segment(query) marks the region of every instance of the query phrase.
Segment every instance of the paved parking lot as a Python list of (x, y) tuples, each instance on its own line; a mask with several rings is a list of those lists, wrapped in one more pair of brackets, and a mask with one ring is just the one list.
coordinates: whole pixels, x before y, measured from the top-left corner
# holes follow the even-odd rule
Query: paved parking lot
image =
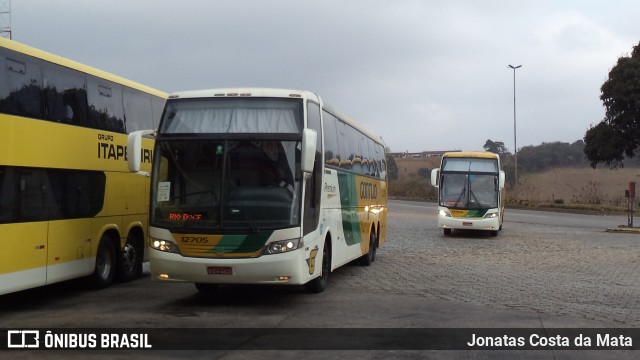
[[(192, 284), (169, 284), (149, 281), (148, 263), (144, 278), (98, 291), (88, 291), (75, 282), (47, 287), (0, 298), (0, 320), (6, 328), (106, 328), (136, 327), (152, 329), (215, 328), (467, 328), (525, 329), (576, 328), (640, 328), (640, 307), (637, 290), (640, 235), (608, 233), (606, 229), (626, 222), (626, 216), (609, 217), (508, 210), (504, 230), (496, 237), (473, 233), (455, 233), (447, 238), (436, 228), (435, 205), (426, 203), (390, 201), (388, 240), (379, 251), (375, 263), (369, 267), (347, 265), (332, 273), (328, 290), (320, 294), (308, 294), (299, 288), (246, 286), (229, 288), (212, 298), (199, 296)], [(181, 351), (90, 352), (45, 351), (0, 353), (15, 359), (44, 358), (48, 359), (91, 358), (97, 359), (162, 358), (224, 359), (267, 358), (277, 359), (390, 358), (418, 359), (445, 358), (466, 358), (605, 359), (636, 358), (636, 351), (394, 351)]]
[(390, 207), (388, 241), (380, 251), (380, 255), (374, 265), (375, 271), (364, 271), (357, 267), (348, 268), (336, 274), (331, 286), (342, 287), (367, 288), (377, 291), (411, 295), (495, 308), (531, 310), (542, 314), (561, 315), (614, 327), (640, 327), (640, 307), (638, 285), (640, 278), (640, 234), (607, 233), (606, 227), (626, 223), (626, 216), (609, 217), (517, 211), (507, 212), (504, 230), (496, 237), (468, 232), (446, 237), (436, 227), (435, 206), (431, 204), (392, 201)]

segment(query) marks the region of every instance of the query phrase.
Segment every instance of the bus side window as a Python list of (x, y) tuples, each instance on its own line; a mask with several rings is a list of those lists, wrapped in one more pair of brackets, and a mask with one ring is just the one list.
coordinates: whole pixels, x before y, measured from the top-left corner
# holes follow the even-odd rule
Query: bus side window
[(0, 166), (0, 223), (15, 220), (15, 199), (16, 189), (15, 172), (12, 167)]
[(5, 49), (0, 49), (0, 60), (4, 59), (2, 68), (0, 68), (0, 76), (7, 80), (0, 82), (0, 112), (15, 115), (40, 119), (44, 119), (44, 108), (41, 84), (42, 77), (39, 62), (28, 60), (26, 58), (22, 61), (24, 56), (20, 56), (20, 59), (4, 58)]
[(125, 128), (127, 133), (139, 130), (154, 129), (152, 105), (151, 96), (130, 88), (124, 87), (124, 108)]
[(118, 84), (98, 79), (93, 77), (89, 77), (87, 88), (88, 106), (88, 114), (91, 128), (122, 133), (125, 133), (125, 123), (123, 110), (122, 91), (122, 86)]
[(46, 119), (51, 121), (83, 126), (87, 126), (86, 117), (86, 83), (84, 77), (72, 71), (56, 65), (51, 64), (47, 64), (44, 68), (45, 89), (44, 90), (46, 109)]
[(318, 104), (311, 102), (307, 102), (307, 116), (308, 122), (307, 127), (317, 131), (316, 153), (313, 173), (311, 178), (307, 183), (307, 187), (305, 193), (304, 205), (306, 214), (304, 218), (304, 234), (307, 234), (317, 228), (319, 221), (322, 171), (322, 136), (320, 114), (320, 108)]

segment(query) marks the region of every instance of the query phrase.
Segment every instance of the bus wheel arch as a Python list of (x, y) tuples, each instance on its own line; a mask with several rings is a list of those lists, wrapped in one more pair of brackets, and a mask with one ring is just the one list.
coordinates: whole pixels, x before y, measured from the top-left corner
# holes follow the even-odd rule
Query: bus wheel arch
[(144, 231), (139, 227), (134, 227), (129, 232), (124, 247), (118, 252), (116, 274), (117, 280), (124, 282), (130, 281), (141, 276), (142, 272), (142, 265), (144, 254)]
[(321, 265), (321, 276), (315, 278), (308, 282), (305, 286), (307, 291), (313, 293), (319, 293), (323, 292), (326, 288), (331, 270), (331, 261), (332, 255), (331, 238), (330, 233), (326, 235), (322, 250)]

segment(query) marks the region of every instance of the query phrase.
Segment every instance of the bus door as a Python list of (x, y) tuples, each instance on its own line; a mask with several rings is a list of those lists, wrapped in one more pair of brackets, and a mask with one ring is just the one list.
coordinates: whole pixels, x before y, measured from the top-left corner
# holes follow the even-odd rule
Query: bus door
[(104, 193), (101, 189), (97, 189), (98, 196), (92, 196), (92, 189), (96, 188), (94, 178), (104, 176), (100, 173), (92, 173), (81, 171), (60, 171), (44, 168), (41, 183), (43, 188), (40, 201), (46, 212), (46, 216), (50, 219), (48, 231), (47, 284), (90, 274), (94, 268), (91, 259), (91, 242), (92, 218), (95, 213), (93, 197), (101, 198)]

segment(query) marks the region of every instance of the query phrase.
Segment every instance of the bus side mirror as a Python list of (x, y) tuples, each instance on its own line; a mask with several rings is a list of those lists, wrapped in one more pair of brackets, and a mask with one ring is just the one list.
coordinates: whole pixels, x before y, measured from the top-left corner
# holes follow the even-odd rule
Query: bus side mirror
[(128, 135), (126, 152), (129, 169), (130, 172), (136, 173), (140, 171), (141, 158), (142, 142), (142, 137), (145, 135), (151, 135), (156, 132), (153, 130), (141, 130), (132, 132)]
[(438, 168), (431, 170), (431, 185), (437, 188), (439, 187), (439, 168)]
[(301, 160), (301, 170), (305, 173), (310, 173), (313, 171), (315, 159), (316, 152), (317, 138), (317, 134), (315, 130), (311, 129), (304, 129), (303, 132)]
[(504, 171), (500, 171), (499, 176), (499, 189), (503, 189), (505, 185), (505, 173)]

